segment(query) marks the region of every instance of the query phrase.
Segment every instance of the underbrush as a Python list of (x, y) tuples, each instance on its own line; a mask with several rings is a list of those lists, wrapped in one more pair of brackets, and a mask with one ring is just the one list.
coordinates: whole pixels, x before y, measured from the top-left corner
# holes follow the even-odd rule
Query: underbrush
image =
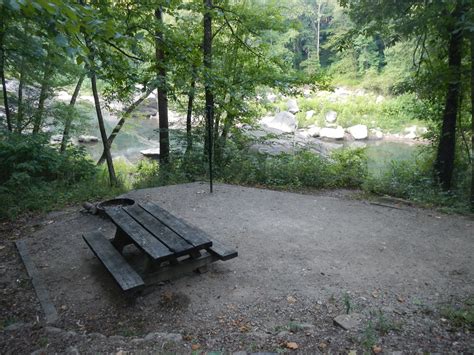
[(0, 137), (0, 201), (0, 219), (12, 219), (24, 213), (33, 211), (45, 212), (71, 204), (82, 202), (88, 200), (97, 200), (123, 192), (127, 187), (123, 185), (114, 188), (110, 187), (107, 177), (103, 168), (96, 168), (94, 162), (90, 160), (84, 150), (74, 147), (70, 147), (62, 154), (55, 148), (50, 146), (48, 136), (38, 135), (33, 136), (9, 134)]
[(415, 155), (411, 159), (396, 161), (391, 161), (380, 173), (374, 174), (370, 174), (362, 186), (364, 191), (378, 195), (387, 195), (408, 200), (425, 207), (434, 207), (446, 212), (466, 213), (470, 212), (470, 183), (469, 164), (459, 161), (454, 172), (453, 183), (453, 188), (449, 191), (445, 191), (435, 182), (433, 170), (434, 154), (431, 148), (424, 147)]
[[(293, 155), (287, 154), (276, 156), (269, 156), (238, 151), (236, 147), (228, 147), (224, 158), (215, 166), (214, 175), (217, 181), (225, 183), (280, 188), (296, 189), (305, 187), (318, 188), (357, 188), (361, 186), (367, 175), (367, 160), (363, 149), (342, 150), (334, 152), (329, 159), (323, 158), (310, 152), (303, 151)], [(172, 163), (161, 169), (156, 162), (141, 161), (138, 166), (135, 187), (139, 188), (189, 182), (207, 178), (207, 163), (200, 154), (196, 155), (191, 154), (174, 158)]]

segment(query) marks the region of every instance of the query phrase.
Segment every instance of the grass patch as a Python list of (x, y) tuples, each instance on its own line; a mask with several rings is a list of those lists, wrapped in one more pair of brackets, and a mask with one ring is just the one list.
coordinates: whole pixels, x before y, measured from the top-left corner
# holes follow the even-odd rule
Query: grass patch
[(450, 305), (442, 308), (440, 312), (441, 316), (449, 321), (451, 325), (457, 328), (461, 328), (470, 331), (474, 331), (474, 296), (472, 296), (466, 300), (462, 303), (457, 305)]

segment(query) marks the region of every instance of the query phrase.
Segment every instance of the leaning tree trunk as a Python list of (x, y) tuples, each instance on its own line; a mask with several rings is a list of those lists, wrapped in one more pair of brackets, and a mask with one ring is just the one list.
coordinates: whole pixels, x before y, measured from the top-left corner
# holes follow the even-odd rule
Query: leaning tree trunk
[(164, 45), (163, 22), (163, 13), (162, 8), (160, 5), (155, 11), (155, 17), (157, 21), (157, 27), (155, 35), (155, 51), (158, 85), (158, 106), (160, 138), (160, 163), (165, 164), (169, 162), (169, 134), (168, 111), (168, 103), (166, 81), (166, 74)]
[[(142, 102), (152, 93), (155, 88), (151, 87), (141, 96), (137, 100), (131, 104), (123, 114), (121, 118), (114, 128), (112, 132), (109, 136), (107, 140), (107, 144), (110, 150), (110, 148), (114, 140), (122, 128), (127, 119), (129, 118), (132, 112), (136, 109), (138, 105)], [(102, 165), (106, 159), (105, 150), (101, 156), (96, 165)]]
[(212, 76), (212, 16), (211, 12), (213, 5), (211, 0), (203, 0), (205, 14), (204, 12), (203, 25), (204, 32), (203, 43), (203, 59), (205, 71), (204, 79), (205, 89), (205, 110), (207, 134), (205, 148), (207, 147), (207, 151), (209, 163), (210, 191), (212, 194), (213, 190), (213, 142), (212, 142), (214, 114), (214, 96), (213, 96), (211, 80)]
[(8, 100), (8, 95), (6, 86), (5, 69), (5, 54), (4, 47), (5, 29), (4, 20), (0, 18), (0, 73), (2, 85), (3, 96), (7, 126), (8, 132), (13, 130), (10, 111)]
[(90, 76), (92, 89), (93, 93), (95, 106), (98, 119), (101, 136), (104, 152), (105, 152), (108, 169), (110, 182), (111, 186), (116, 186), (118, 183), (115, 173), (112, 157), (107, 142), (107, 137), (103, 118), (101, 110), (97, 87), (96, 82), (96, 74), (92, 69)]
[(470, 36), (471, 52), (471, 195), (470, 197), (471, 209), (474, 213), (474, 32), (471, 32)]
[(107, 143), (107, 136), (105, 128), (104, 120), (102, 114), (98, 92), (97, 88), (95, 68), (94, 69), (95, 61), (94, 49), (91, 42), (87, 36), (85, 36), (85, 41), (90, 53), (89, 56), (89, 73), (94, 100), (99, 126), (103, 147), (106, 157), (110, 183), (111, 186), (115, 186), (119, 184), (116, 177), (111, 154), (109, 147)]
[[(70, 129), (72, 124), (73, 118), (73, 116), (68, 116), (66, 119), (65, 125), (64, 129), (60, 148), (60, 152), (63, 153), (65, 151), (69, 137)], [(81, 74), (77, 83), (69, 104), (70, 107), (74, 107), (81, 88), (83, 81), (85, 77), (85, 74)]]
[[(459, 99), (461, 87), (461, 71), (462, 49), (463, 35), (462, 31), (454, 31), (453, 27), (449, 40), (448, 59), (448, 64), (450, 75), (445, 104), (441, 134), (437, 152), (437, 155), (434, 167), (436, 176), (441, 186), (445, 191), (451, 188), (454, 165), (455, 153), (455, 141), (456, 121), (459, 108)], [(458, 19), (462, 14), (462, 7), (459, 1), (453, 13), (454, 19)]]

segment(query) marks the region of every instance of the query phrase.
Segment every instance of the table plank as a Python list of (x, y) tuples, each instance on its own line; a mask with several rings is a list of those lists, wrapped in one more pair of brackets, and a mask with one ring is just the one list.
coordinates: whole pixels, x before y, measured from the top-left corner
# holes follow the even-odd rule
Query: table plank
[(140, 204), (141, 207), (157, 218), (165, 225), (183, 238), (188, 242), (196, 247), (207, 248), (212, 246), (212, 242), (208, 234), (196, 227), (192, 226), (186, 222), (174, 216), (159, 206), (151, 202), (149, 203)]
[(166, 226), (152, 215), (137, 205), (127, 207), (123, 208), (126, 212), (157, 238), (178, 256), (188, 253), (190, 251), (195, 250), (195, 247)]
[(144, 286), (144, 282), (142, 279), (105, 237), (101, 232), (93, 232), (88, 234), (84, 234), (83, 238), (94, 253), (107, 269), (117, 282), (122, 289), (122, 290), (126, 291)]
[(154, 260), (165, 259), (174, 255), (174, 253), (167, 246), (162, 243), (143, 227), (121, 208), (110, 208), (105, 210), (106, 214), (111, 218), (112, 222), (132, 239), (134, 243)]

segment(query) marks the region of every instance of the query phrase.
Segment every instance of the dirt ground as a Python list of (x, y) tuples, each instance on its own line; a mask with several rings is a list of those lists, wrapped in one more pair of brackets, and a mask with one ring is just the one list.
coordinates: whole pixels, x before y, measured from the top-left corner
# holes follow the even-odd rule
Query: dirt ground
[[(82, 239), (81, 234), (99, 229), (112, 238), (115, 229), (110, 222), (100, 217), (81, 212), (78, 206), (37, 218), (0, 225), (0, 353), (43, 353), (138, 352), (270, 352), (297, 351), (303, 353), (364, 351), (383, 352), (474, 352), (473, 323), (458, 323), (455, 316), (474, 298), (474, 220), (468, 217), (456, 216), (400, 205), (380, 205), (352, 198), (350, 193), (300, 194), (218, 184), (212, 196), (204, 183), (194, 183), (129, 192), (128, 196), (138, 201), (153, 201), (238, 251), (239, 256), (229, 261), (213, 263), (208, 273), (186, 275), (178, 279), (148, 288), (133, 301), (125, 297)], [(42, 310), (13, 242), (25, 238), (32, 259), (46, 285), (50, 297), (59, 314), (59, 320), (53, 324), (45, 324)], [(336, 324), (333, 318), (347, 313), (353, 323), (347, 331)]]

